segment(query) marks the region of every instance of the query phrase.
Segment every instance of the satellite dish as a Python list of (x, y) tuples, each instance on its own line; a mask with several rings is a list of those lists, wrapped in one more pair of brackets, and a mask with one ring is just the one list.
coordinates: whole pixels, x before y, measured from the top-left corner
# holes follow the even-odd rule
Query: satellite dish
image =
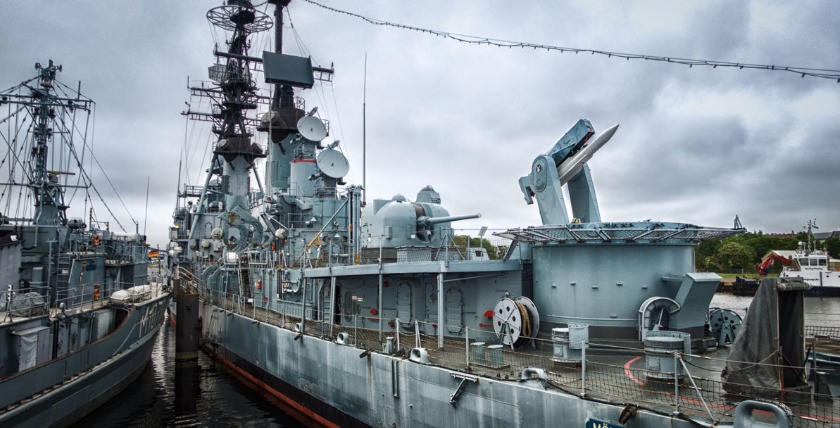
[(317, 157), (317, 163), (318, 167), (323, 174), (334, 179), (339, 179), (345, 176), (349, 171), (349, 163), (345, 156), (340, 152), (333, 149), (327, 149), (319, 153)]
[(322, 141), (327, 135), (327, 131), (323, 122), (317, 117), (306, 115), (297, 122), (297, 129), (302, 136), (308, 140), (318, 142)]

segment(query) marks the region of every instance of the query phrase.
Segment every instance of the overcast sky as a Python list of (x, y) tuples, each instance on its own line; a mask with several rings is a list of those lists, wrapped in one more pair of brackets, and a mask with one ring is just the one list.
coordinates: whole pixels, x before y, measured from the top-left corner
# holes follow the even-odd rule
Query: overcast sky
[[(840, 230), (840, 83), (781, 72), (708, 68), (564, 53), (470, 45), (417, 32), (379, 26), (294, 0), (285, 27), (286, 53), (310, 55), (321, 66), (336, 66), (333, 85), (298, 93), (331, 122), (332, 139), (339, 139), (352, 164), (348, 183), (362, 183), (362, 107), (364, 59), (367, 54), (367, 200), (402, 194), (413, 200), (422, 186), (433, 185), (452, 214), (482, 213), (482, 219), (462, 222), (457, 226), (503, 228), (539, 225), (537, 207), (525, 205), (516, 180), (528, 172), (532, 162), (582, 117), (590, 120), (598, 132), (619, 123), (618, 133), (590, 161), (604, 221), (655, 219), (730, 228), (736, 213), (749, 231), (781, 232), (800, 229), (811, 218), (824, 230)], [(180, 114), (188, 100), (187, 79), (205, 79), (215, 42), (226, 38), (207, 23), (206, 11), (221, 1), (0, 1), (0, 53), (0, 87), (7, 88), (35, 75), (34, 64), (52, 59), (65, 67), (59, 79), (73, 87), (81, 79), (83, 92), (97, 102), (94, 148), (143, 232), (147, 177), (151, 182), (146, 230), (151, 243), (165, 245), (174, 205), (179, 163), (188, 134), (190, 183), (203, 181), (202, 157), (211, 137), (197, 132)], [(833, 69), (840, 69), (840, 17), (836, 2), (720, 2), (378, 1), (362, 2), (323, 0), (324, 4), (374, 18), (447, 32), (552, 45), (677, 57)], [(253, 40), (252, 55), (271, 47), (267, 32)], [(125, 219), (125, 210), (112, 198), (114, 211)]]

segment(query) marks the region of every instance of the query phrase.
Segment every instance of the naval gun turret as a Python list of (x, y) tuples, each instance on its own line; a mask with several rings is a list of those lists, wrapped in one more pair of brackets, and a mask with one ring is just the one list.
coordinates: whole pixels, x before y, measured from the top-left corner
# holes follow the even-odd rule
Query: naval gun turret
[(613, 126), (594, 138), (594, 129), (588, 120), (581, 119), (546, 153), (539, 156), (533, 161), (530, 174), (519, 179), (520, 187), (528, 204), (532, 204), (536, 197), (543, 225), (558, 225), (570, 223), (561, 187), (567, 183), (574, 222), (601, 222), (600, 214), (590, 170), (586, 163), (598, 149), (604, 145), (616, 132), (618, 125)]
[(367, 248), (428, 247), (439, 247), (445, 244), (445, 240), (451, 236), (451, 222), (469, 219), (479, 218), (481, 214), (461, 215), (452, 216), (441, 204), (440, 195), (431, 186), (427, 186), (418, 193), (415, 203), (410, 201), (402, 195), (396, 195), (389, 200), (383, 199), (377, 199), (367, 206), (362, 213), (363, 225), (363, 236), (368, 237)]

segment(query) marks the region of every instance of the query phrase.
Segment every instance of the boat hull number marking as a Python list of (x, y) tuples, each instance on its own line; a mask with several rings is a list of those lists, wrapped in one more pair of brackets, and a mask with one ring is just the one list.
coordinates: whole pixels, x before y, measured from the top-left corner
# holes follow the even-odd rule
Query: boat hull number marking
[(624, 426), (620, 424), (614, 422), (608, 421), (604, 421), (597, 419), (591, 418), (586, 421), (585, 428), (624, 428)]

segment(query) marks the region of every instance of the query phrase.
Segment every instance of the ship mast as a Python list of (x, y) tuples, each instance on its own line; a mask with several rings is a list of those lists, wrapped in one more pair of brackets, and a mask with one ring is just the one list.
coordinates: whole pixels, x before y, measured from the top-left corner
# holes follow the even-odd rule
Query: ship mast
[(813, 229), (817, 229), (816, 220), (808, 220), (807, 227), (806, 225), (807, 231), (807, 241), (806, 246), (805, 255), (808, 256), (815, 250), (814, 245)]
[[(56, 74), (62, 70), (62, 65), (56, 65), (50, 60), (45, 68), (39, 62), (34, 65), (39, 74), (33, 80), (38, 84), (30, 86), (27, 81), (18, 87), (24, 91), (16, 94), (3, 94), (0, 104), (18, 105), (28, 110), (33, 122), (31, 126), (32, 136), (29, 167), (26, 179), (27, 185), (32, 191), (34, 199), (34, 214), (31, 218), (14, 220), (30, 221), (35, 224), (44, 226), (51, 225), (67, 225), (66, 211), (69, 207), (64, 202), (64, 188), (59, 179), (59, 175), (75, 175), (71, 172), (50, 169), (50, 149), (56, 137), (60, 139), (75, 131), (61, 128), (61, 121), (58, 130), (54, 130), (54, 125), (65, 112), (72, 112), (77, 109), (89, 112), (92, 101), (78, 96), (72, 98), (58, 96), (54, 90)], [(62, 169), (62, 163), (51, 167)]]
[(66, 224), (66, 208), (61, 187), (57, 183), (57, 175), (47, 170), (49, 142), (52, 138), (53, 130), (50, 126), (51, 116), (55, 118), (54, 105), (58, 101), (55, 96), (50, 93), (56, 74), (62, 67), (50, 60), (48, 67), (42, 67), (39, 63), (35, 65), (39, 72), (38, 79), (39, 87), (33, 89), (33, 97), (36, 103), (33, 115), (36, 121), (33, 134), (35, 139), (33, 151), (33, 169), (30, 184), (35, 196), (35, 214), (34, 219), (36, 224), (45, 224), (58, 217), (60, 224)]
[(258, 146), (250, 144), (251, 135), (246, 127), (247, 121), (244, 112), (257, 109), (256, 86), (251, 76), (251, 58), (247, 55), (250, 45), (248, 38), (250, 34), (271, 28), (271, 22), (268, 16), (254, 9), (249, 0), (229, 0), (227, 5), (217, 7), (208, 11), (207, 18), (213, 25), (232, 32), (227, 53), (214, 51), (218, 59), (222, 60), (225, 64), (217, 64), (209, 69), (210, 79), (216, 81), (221, 92), (214, 100), (218, 103), (213, 115), (216, 120), (213, 131), (219, 136), (214, 154), (223, 156), (228, 162), (239, 156), (246, 157), (252, 165), (254, 157), (259, 157), (262, 153)]
[[(269, 0), (268, 2), (275, 6), (274, 12), (275, 30), (275, 53), (282, 54), (283, 49), (283, 11), (290, 4), (291, 0)], [(288, 85), (277, 85), (275, 89), (272, 104), (272, 109), (276, 110), (280, 108), (292, 108), (294, 92), (292, 87)]]
[[(262, 122), (257, 129), (268, 133), (270, 142), (267, 149), (268, 155), (266, 170), (266, 193), (270, 195), (276, 191), (288, 191), (291, 177), (291, 165), (295, 159), (292, 149), (292, 141), (297, 132), (297, 123), (305, 114), (303, 100), (295, 98), (294, 89), (290, 84), (275, 84), (270, 110), (263, 118)], [(274, 50), (277, 55), (282, 54), (283, 48), (283, 11), (290, 4), (290, 0), (269, 0), (269, 4), (274, 4), (275, 34)]]
[[(265, 157), (262, 148), (251, 141), (252, 135), (250, 130), (258, 122), (252, 113), (267, 97), (258, 96), (257, 88), (251, 72), (255, 58), (249, 56), (249, 36), (254, 33), (269, 30), (272, 25), (271, 18), (266, 14), (255, 9), (249, 0), (228, 0), (224, 5), (213, 8), (207, 14), (207, 18), (213, 25), (230, 33), (227, 52), (213, 50), (218, 60), (208, 71), (212, 84), (189, 87), (192, 95), (211, 98), (213, 107), (211, 112), (188, 111), (184, 113), (193, 119), (213, 122), (212, 132), (217, 136), (210, 165), (198, 209), (207, 209), (209, 189), (213, 176), (218, 179), (214, 182), (214, 204), (242, 222), (252, 224), (255, 220), (247, 213), (251, 207), (250, 176), (255, 166), (255, 159)], [(253, 228), (232, 221), (230, 231), (226, 237), (231, 250), (236, 251), (245, 247), (254, 237), (242, 232)], [(190, 227), (190, 239), (196, 231), (196, 227)]]

